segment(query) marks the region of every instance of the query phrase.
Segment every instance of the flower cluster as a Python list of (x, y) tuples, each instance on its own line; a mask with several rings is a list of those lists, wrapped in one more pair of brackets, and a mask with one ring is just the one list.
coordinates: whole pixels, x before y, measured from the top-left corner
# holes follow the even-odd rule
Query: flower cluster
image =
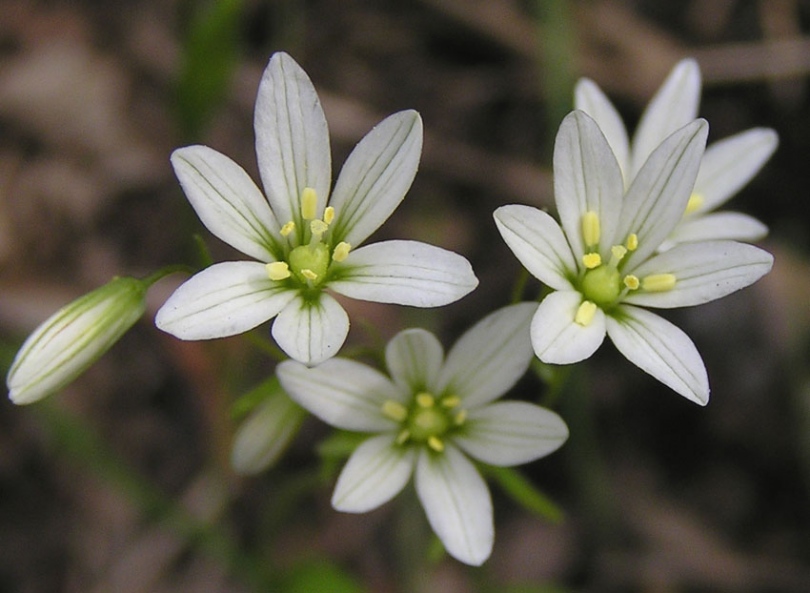
[[(225, 261), (203, 269), (181, 284), (158, 311), (154, 322), (161, 329), (183, 340), (211, 339), (245, 333), (274, 318), (271, 335), (290, 359), (277, 364), (276, 373), (249, 394), (252, 408), (235, 438), (231, 461), (238, 472), (256, 473), (276, 461), (309, 412), (336, 428), (364, 434), (339, 475), (331, 502), (336, 509), (352, 513), (370, 511), (395, 497), (412, 479), (430, 524), (451, 556), (477, 566), (490, 557), (494, 536), (492, 500), (477, 464), (507, 467), (529, 462), (554, 452), (568, 438), (568, 428), (558, 414), (525, 401), (498, 401), (526, 372), (535, 355), (546, 364), (572, 364), (590, 357), (608, 336), (627, 359), (694, 403), (709, 402), (708, 374), (698, 351), (686, 333), (646, 308), (666, 309), (707, 303), (752, 284), (771, 269), (772, 255), (745, 242), (764, 237), (766, 227), (746, 214), (713, 211), (739, 190), (762, 166), (777, 146), (773, 130), (753, 129), (705, 148), (709, 125), (697, 116), (701, 76), (694, 60), (680, 62), (648, 106), (631, 143), (615, 108), (591, 80), (577, 83), (574, 110), (561, 122), (552, 158), (558, 222), (550, 213), (524, 205), (501, 206), (493, 214), (504, 241), (527, 270), (551, 290), (539, 303), (517, 303), (490, 313), (463, 334), (446, 356), (438, 338), (421, 328), (398, 332), (384, 350), (386, 372), (338, 354), (349, 333), (349, 317), (335, 296), (419, 307), (439, 307), (459, 300), (479, 284), (468, 261), (458, 254), (416, 241), (392, 240), (362, 245), (395, 211), (412, 184), (421, 154), (423, 122), (415, 111), (398, 112), (378, 124), (354, 147), (332, 188), (329, 136), (324, 112), (310, 79), (288, 54), (278, 53), (271, 58), (260, 83), (255, 112), (256, 153), (264, 194), (239, 164), (205, 145), (179, 148), (170, 160), (190, 204), (209, 231), (253, 261)], [(17, 404), (35, 401), (65, 386), (107, 350), (145, 312), (145, 290), (165, 273), (143, 280), (120, 278), (61, 309), (24, 343), (8, 375), (9, 394)]]

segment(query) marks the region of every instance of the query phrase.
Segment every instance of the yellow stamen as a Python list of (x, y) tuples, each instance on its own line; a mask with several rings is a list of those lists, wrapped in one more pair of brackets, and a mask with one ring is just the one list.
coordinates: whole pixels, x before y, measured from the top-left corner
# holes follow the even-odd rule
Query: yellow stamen
[(455, 425), (460, 426), (466, 421), (467, 415), (467, 411), (463, 409), (462, 409), (455, 415), (454, 420)]
[(398, 435), (396, 439), (396, 443), (400, 445), (404, 444), (410, 437), (410, 433), (411, 432), (406, 429), (401, 431)]
[(421, 392), (416, 395), (415, 399), (418, 405), (423, 408), (429, 408), (434, 406), (435, 401), (434, 397), (430, 394), (426, 392)]
[(638, 247), (638, 236), (634, 233), (632, 233), (627, 236), (626, 246), (629, 251), (635, 251)]
[(586, 328), (592, 321), (598, 308), (595, 303), (586, 300), (581, 303), (575, 315), (574, 322)]
[(705, 201), (704, 197), (701, 194), (693, 193), (689, 199), (685, 210), (685, 214), (691, 213), (701, 208)]
[(301, 271), (301, 275), (308, 280), (313, 281), (315, 280), (319, 277), (316, 273), (309, 269), (302, 269)]
[(623, 282), (626, 287), (631, 290), (635, 290), (639, 288), (640, 284), (639, 278), (633, 275), (628, 275), (624, 277)]
[(400, 422), (406, 419), (408, 414), (408, 411), (406, 407), (400, 403), (392, 400), (387, 400), (382, 407), (382, 413), (387, 417), (398, 422)]
[(310, 223), (310, 229), (314, 238), (320, 239), (324, 233), (328, 230), (328, 224), (321, 220), (312, 220)]
[(584, 255), (582, 259), (584, 266), (588, 269), (593, 269), (601, 265), (601, 257), (599, 253), (589, 253)]
[(444, 449), (444, 445), (441, 439), (435, 436), (431, 436), (427, 438), (427, 443), (430, 448), (437, 452), (442, 452)]
[(288, 221), (288, 222), (284, 224), (280, 230), (280, 234), (284, 237), (286, 237), (294, 230), (295, 226), (295, 225), (294, 221)]
[(457, 396), (453, 395), (453, 396), (446, 397), (441, 400), (441, 405), (444, 407), (449, 409), (457, 406), (461, 403), (461, 399)]
[(317, 193), (313, 188), (307, 187), (303, 191), (301, 197), (301, 215), (304, 220), (311, 220), (316, 218), (317, 212)]
[(347, 257), (350, 251), (351, 247), (350, 243), (344, 242), (340, 242), (335, 246), (332, 257), (333, 261), (340, 262), (344, 261)]
[(334, 219), (335, 215), (335, 210), (331, 205), (325, 208), (323, 220), (327, 225), (331, 224)]
[(676, 278), (674, 274), (664, 273), (666, 274), (656, 274), (647, 276), (641, 280), (641, 285), (642, 289), (649, 292), (661, 292), (673, 289), (676, 283)]
[(609, 263), (610, 267), (617, 267), (622, 258), (627, 254), (627, 248), (621, 245), (614, 245), (611, 249), (611, 259)]
[(266, 264), (266, 269), (268, 276), (271, 280), (278, 281), (291, 277), (291, 273), (289, 270), (288, 262), (278, 261)]
[(597, 213), (593, 211), (587, 211), (582, 218), (582, 230), (583, 240), (586, 246), (589, 247), (597, 245), (600, 239), (601, 232), (599, 219)]

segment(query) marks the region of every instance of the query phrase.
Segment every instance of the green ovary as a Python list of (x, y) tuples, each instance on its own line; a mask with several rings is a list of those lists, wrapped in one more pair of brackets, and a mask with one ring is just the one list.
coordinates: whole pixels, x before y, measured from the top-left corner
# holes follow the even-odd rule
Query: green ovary
[(450, 423), (444, 410), (433, 408), (427, 409), (417, 409), (412, 412), (406, 424), (406, 428), (408, 431), (411, 439), (418, 442), (425, 442), (431, 437), (439, 437), (443, 435), (449, 427)]
[(615, 267), (608, 265), (603, 265), (586, 272), (582, 280), (580, 288), (585, 298), (600, 306), (609, 305), (616, 301), (620, 294), (622, 289), (622, 285), (620, 273)]
[(305, 284), (319, 284), (325, 278), (331, 259), (329, 248), (324, 244), (319, 242), (311, 244), (298, 246), (291, 251), (288, 257), (288, 261), (291, 273), (300, 281)]

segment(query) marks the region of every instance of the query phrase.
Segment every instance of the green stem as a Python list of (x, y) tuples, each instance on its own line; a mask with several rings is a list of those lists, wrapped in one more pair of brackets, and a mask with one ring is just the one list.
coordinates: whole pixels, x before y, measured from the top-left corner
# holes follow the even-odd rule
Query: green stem
[(147, 289), (165, 277), (175, 273), (186, 273), (190, 274), (194, 273), (194, 269), (186, 265), (180, 264), (175, 264), (166, 266), (146, 277), (141, 281), (146, 285)]

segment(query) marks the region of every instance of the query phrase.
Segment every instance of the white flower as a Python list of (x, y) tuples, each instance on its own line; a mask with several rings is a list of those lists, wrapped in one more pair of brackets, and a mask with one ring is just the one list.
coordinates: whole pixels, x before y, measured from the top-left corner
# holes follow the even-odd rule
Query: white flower
[[(739, 191), (762, 167), (776, 149), (779, 140), (774, 129), (753, 128), (712, 144), (705, 151), (690, 199), (686, 205), (683, 218), (659, 249), (669, 248), (676, 243), (720, 239), (751, 241), (760, 239), (767, 234), (767, 227), (758, 220), (748, 215), (736, 212), (712, 212)], [(610, 101), (593, 81), (586, 79), (579, 80), (575, 90), (575, 108), (584, 111), (594, 119), (602, 130), (616, 157), (623, 172), (625, 187), (629, 186), (651, 153), (671, 134), (697, 117), (701, 88), (701, 77), (698, 63), (692, 59), (684, 59), (676, 65), (643, 114), (631, 144), (623, 122)]]
[(555, 291), (542, 301), (532, 321), (531, 338), (536, 355), (545, 363), (566, 364), (585, 360), (600, 346), (606, 334), (629, 360), (687, 398), (702, 405), (708, 402), (709, 390), (705, 367), (693, 343), (682, 331), (660, 317), (636, 306), (671, 308), (707, 303), (751, 284), (771, 269), (773, 256), (758, 248), (731, 241), (710, 241), (681, 244), (659, 255), (658, 247), (680, 220), (693, 186), (707, 134), (707, 122), (698, 119), (675, 132), (653, 151), (625, 194), (620, 167), (596, 122), (583, 112), (575, 111), (565, 118), (557, 135), (553, 160), (556, 202), (562, 225), (545, 212), (528, 206), (510, 205), (497, 209), (494, 216), (502, 237), (528, 271)]
[(120, 277), (66, 305), (41, 324), (25, 341), (16, 356), (7, 375), (8, 396), (15, 404), (30, 404), (60, 390), (75, 379), (98, 359), (140, 319), (144, 312), (146, 284), (138, 279)]
[(347, 430), (374, 433), (357, 448), (340, 474), (332, 500), (333, 507), (344, 512), (366, 512), (378, 507), (400, 492), (415, 472), (415, 488), (432, 527), (449, 553), (462, 562), (479, 566), (490, 556), (494, 535), (492, 504), (487, 486), (467, 455), (487, 464), (509, 466), (525, 463), (553, 452), (568, 438), (567, 426), (555, 413), (522, 401), (491, 403), (512, 387), (525, 372), (532, 356), (527, 327), (536, 305), (525, 302), (491, 313), (462, 336), (444, 360), (442, 346), (433, 334), (417, 328), (398, 333), (386, 347), (386, 362), (390, 376), (357, 362), (336, 357), (312, 369), (291, 360), (280, 364), (277, 371), (282, 385), (294, 400), (329, 424)]
[(478, 284), (467, 259), (448, 251), (416, 241), (386, 241), (358, 248), (393, 212), (409, 189), (418, 165), (422, 141), (422, 123), (414, 110), (393, 114), (373, 129), (356, 147), (344, 165), (327, 205), (331, 182), (331, 160), (327, 124), (316, 92), (306, 73), (286, 53), (273, 55), (260, 83), (255, 113), (256, 151), (266, 199), (244, 170), (229, 158), (203, 145), (176, 149), (171, 159), (187, 198), (204, 224), (216, 236), (257, 261), (223, 262), (207, 268), (183, 283), (156, 314), (157, 327), (182, 339), (192, 340), (224, 337), (245, 332), (276, 316), (271, 333), (279, 345), (291, 358), (313, 365), (335, 355), (347, 337), (349, 322), (345, 310), (324, 288), (357, 299), (422, 307), (442, 306), (463, 297)]

